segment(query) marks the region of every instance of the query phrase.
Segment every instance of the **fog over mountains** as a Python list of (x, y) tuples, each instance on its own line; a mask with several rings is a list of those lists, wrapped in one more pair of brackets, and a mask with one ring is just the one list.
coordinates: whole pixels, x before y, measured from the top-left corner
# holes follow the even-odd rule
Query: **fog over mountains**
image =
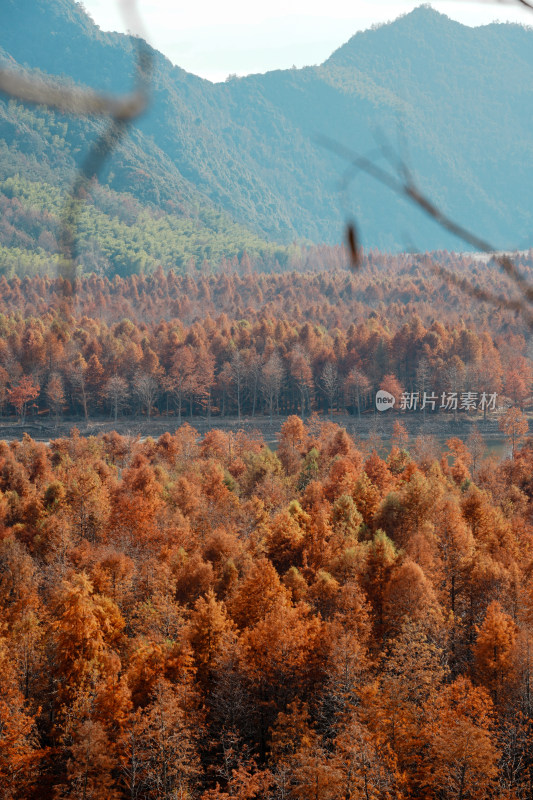
[[(399, 148), (423, 189), (446, 211), (500, 248), (529, 247), (533, 242), (533, 30), (510, 24), (495, 24), (471, 30), (424, 6), (392, 23), (353, 36), (322, 65), (230, 79), (217, 85), (188, 73), (157, 53), (151, 107), (106, 165), (100, 179), (116, 191), (132, 193), (138, 201), (184, 217), (215, 209), (262, 239), (285, 243), (295, 240), (336, 243), (340, 240), (347, 213), (357, 217), (364, 246), (399, 251), (412, 243), (420, 249), (464, 249), (463, 245), (385, 188), (359, 174), (344, 194), (340, 184), (347, 164), (320, 144), (317, 137), (324, 134), (362, 154), (376, 154), (384, 140)], [(0, 58), (3, 63), (22, 65), (106, 91), (121, 92), (131, 88), (134, 59), (128, 36), (101, 32), (79, 5), (69, 0), (4, 0), (0, 14)], [(97, 133), (100, 122), (68, 119), (63, 135), (54, 139), (53, 125), (35, 124), (3, 100), (0, 109), (0, 178), (16, 173), (55, 186), (63, 185)]]

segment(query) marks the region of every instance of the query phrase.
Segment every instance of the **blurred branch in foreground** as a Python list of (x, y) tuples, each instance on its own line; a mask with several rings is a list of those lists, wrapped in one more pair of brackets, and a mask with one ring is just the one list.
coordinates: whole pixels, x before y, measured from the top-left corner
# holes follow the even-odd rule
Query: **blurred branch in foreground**
[(62, 86), (52, 79), (46, 80), (32, 75), (0, 68), (0, 91), (24, 102), (47, 106), (63, 113), (108, 118), (109, 122), (105, 129), (92, 146), (81, 166), (69, 192), (62, 211), (59, 241), (61, 255), (59, 273), (63, 279), (63, 291), (67, 298), (72, 298), (76, 269), (78, 223), (87, 185), (98, 175), (104, 163), (125, 133), (130, 123), (146, 109), (149, 99), (149, 90), (153, 64), (153, 55), (148, 45), (134, 0), (120, 0), (119, 4), (128, 29), (133, 33), (137, 56), (135, 90), (131, 93), (117, 97), (99, 93), (89, 89), (79, 89)]
[[(369, 175), (398, 194), (407, 198), (440, 226), (477, 250), (492, 256), (492, 261), (500, 267), (511, 280), (520, 293), (520, 297), (513, 299), (484, 290), (477, 286), (466, 278), (458, 276), (430, 259), (425, 262), (433, 272), (459, 288), (465, 293), (481, 301), (513, 310), (523, 314), (529, 326), (533, 329), (533, 314), (530, 308), (533, 304), (533, 287), (507, 254), (498, 254), (495, 247), (446, 215), (417, 187), (405, 163), (399, 161), (397, 174), (388, 171), (373, 161), (357, 154), (330, 138), (321, 136), (318, 142), (349, 162), (351, 170), (356, 169)], [(355, 223), (349, 222), (346, 229), (346, 237), (352, 268), (357, 269), (361, 263), (359, 246)]]
[[(354, 152), (337, 141), (326, 136), (318, 136), (317, 141), (349, 163), (350, 167), (343, 180), (344, 187), (358, 171), (364, 172), (399, 195), (405, 197), (443, 228), (477, 250), (492, 256), (491, 260), (501, 268), (518, 289), (520, 296), (513, 299), (482, 289), (467, 278), (459, 276), (429, 258), (424, 259), (427, 266), (436, 274), (449, 283), (456, 286), (469, 296), (497, 307), (503, 307), (522, 314), (529, 327), (533, 330), (533, 286), (525, 277), (507, 254), (498, 254), (497, 249), (492, 245), (449, 217), (418, 188), (404, 160), (400, 159), (389, 147), (382, 148), (382, 153), (397, 171), (389, 172), (370, 158)], [(346, 224), (346, 241), (352, 269), (357, 270), (361, 263), (361, 254), (356, 224), (353, 220)], [(533, 5), (525, 0), (498, 0), (502, 4), (518, 4), (533, 12)]]

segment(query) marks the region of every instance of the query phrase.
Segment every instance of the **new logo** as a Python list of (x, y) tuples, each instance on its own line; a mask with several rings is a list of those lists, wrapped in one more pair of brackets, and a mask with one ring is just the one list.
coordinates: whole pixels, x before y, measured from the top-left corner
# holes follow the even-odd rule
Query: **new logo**
[(395, 403), (395, 397), (387, 391), (383, 390), (379, 390), (376, 394), (376, 404), (377, 410), (381, 411), (385, 411), (393, 407)]

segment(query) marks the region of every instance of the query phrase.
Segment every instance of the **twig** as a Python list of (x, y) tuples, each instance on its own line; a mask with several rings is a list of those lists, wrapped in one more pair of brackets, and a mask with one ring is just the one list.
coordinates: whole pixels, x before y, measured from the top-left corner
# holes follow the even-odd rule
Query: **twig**
[(148, 46), (134, 0), (118, 0), (127, 26), (136, 33), (135, 44), (137, 53), (136, 86), (134, 92), (120, 97), (114, 97), (92, 91), (62, 86), (56, 81), (0, 68), (0, 91), (10, 95), (24, 102), (48, 106), (62, 112), (81, 116), (102, 117), (110, 120), (106, 128), (93, 145), (80, 168), (62, 209), (59, 237), (60, 255), (59, 276), (63, 278), (63, 293), (69, 301), (74, 293), (74, 281), (76, 273), (77, 239), (79, 217), (84, 197), (84, 190), (99, 173), (104, 163), (125, 133), (129, 124), (146, 109), (149, 99), (149, 89), (153, 63), (153, 54)]
[[(466, 278), (461, 278), (443, 267), (430, 261), (429, 266), (433, 271), (471, 296), (497, 306), (502, 306), (523, 313), (529, 325), (533, 328), (533, 318), (524, 300), (533, 303), (533, 287), (509, 257), (505, 255), (498, 255), (490, 244), (450, 218), (416, 187), (407, 167), (402, 164), (398, 167), (401, 177), (391, 174), (371, 160), (352, 151), (329, 137), (321, 136), (317, 139), (322, 145), (349, 161), (352, 167), (366, 173), (396, 193), (408, 199), (442, 227), (479, 251), (489, 254), (521, 291), (523, 295), (522, 299), (512, 300), (480, 288)], [(359, 266), (359, 258), (354, 258), (354, 251), (350, 244), (349, 249), (354, 269)], [(349, 238), (353, 222), (347, 228)]]
[(54, 81), (19, 73), (12, 70), (0, 69), (0, 91), (10, 95), (24, 102), (33, 104), (44, 105), (62, 112), (83, 116), (109, 116), (115, 119), (134, 119), (145, 109), (147, 98), (144, 91), (137, 91), (129, 95), (117, 98), (100, 94), (91, 90), (85, 90), (63, 86)]

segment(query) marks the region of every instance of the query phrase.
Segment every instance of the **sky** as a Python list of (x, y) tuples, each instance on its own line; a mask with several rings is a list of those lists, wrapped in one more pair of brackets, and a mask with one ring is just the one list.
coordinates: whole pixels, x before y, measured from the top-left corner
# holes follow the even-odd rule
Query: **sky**
[[(229, 74), (243, 75), (322, 63), (331, 53), (358, 31), (392, 20), (422, 3), (400, 0), (269, 0), (268, 4), (252, 0), (205, 0), (195, 3), (172, 0), (137, 0), (137, 9), (150, 44), (163, 53), (176, 65), (212, 81), (224, 81)], [(468, 2), (461, 0), (434, 1), (430, 4), (440, 12), (467, 25), (484, 25), (496, 20), (533, 25), (533, 14), (517, 2)], [(83, 5), (102, 30), (128, 30), (120, 9), (125, 0), (83, 0)]]

